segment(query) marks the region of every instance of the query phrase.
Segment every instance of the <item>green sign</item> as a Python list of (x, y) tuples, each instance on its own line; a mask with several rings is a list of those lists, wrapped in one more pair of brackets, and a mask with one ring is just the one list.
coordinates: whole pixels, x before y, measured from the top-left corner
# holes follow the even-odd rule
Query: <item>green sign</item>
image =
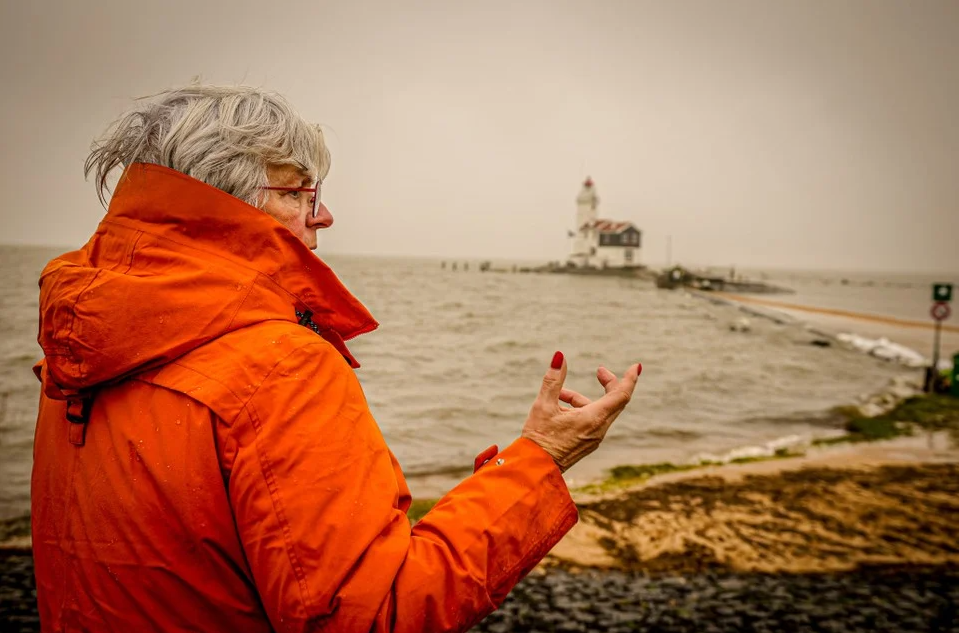
[(953, 288), (952, 284), (941, 283), (933, 284), (933, 302), (951, 302)]

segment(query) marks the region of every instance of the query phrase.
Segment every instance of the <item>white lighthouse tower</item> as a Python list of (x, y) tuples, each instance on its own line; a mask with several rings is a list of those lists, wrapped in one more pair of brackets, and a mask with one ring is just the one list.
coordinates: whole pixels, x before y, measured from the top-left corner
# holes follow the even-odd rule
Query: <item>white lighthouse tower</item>
[(599, 199), (593, 182), (590, 176), (583, 183), (582, 189), (577, 198), (577, 230), (587, 223), (597, 219)]
[(590, 228), (594, 223), (598, 215), (599, 198), (593, 181), (591, 177), (587, 177), (577, 198), (576, 222), (573, 247), (570, 254), (570, 261), (578, 267), (583, 267), (587, 265), (591, 253), (592, 241), (590, 237)]

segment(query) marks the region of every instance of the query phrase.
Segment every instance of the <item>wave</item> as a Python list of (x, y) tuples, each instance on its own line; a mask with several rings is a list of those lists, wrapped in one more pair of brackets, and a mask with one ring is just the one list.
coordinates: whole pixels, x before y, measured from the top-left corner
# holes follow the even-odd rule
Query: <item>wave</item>
[(403, 474), (406, 479), (411, 479), (435, 476), (445, 476), (461, 478), (472, 474), (473, 470), (472, 465), (467, 466), (460, 464), (455, 465), (426, 465), (404, 469)]
[(700, 438), (703, 434), (695, 431), (666, 427), (653, 427), (644, 430), (641, 435), (650, 437), (674, 439), (682, 440)]
[[(890, 340), (884, 337), (874, 339), (853, 333), (845, 333), (833, 334), (812, 326), (806, 321), (771, 307), (761, 307), (748, 305), (722, 297), (694, 295), (708, 300), (716, 304), (736, 307), (739, 311), (783, 325), (798, 323), (803, 324), (809, 332), (823, 339), (830, 339), (863, 353), (911, 368), (926, 367), (930, 362), (925, 356), (913, 349)], [(948, 361), (940, 361), (944, 369), (949, 367)]]
[(536, 351), (541, 347), (538, 342), (530, 340), (522, 340), (508, 339), (489, 343), (485, 348), (484, 352), (495, 354), (500, 354), (523, 350)]
[(39, 351), (35, 352), (25, 352), (15, 353), (3, 359), (3, 363), (30, 363), (31, 365), (42, 358), (42, 352)]
[(884, 337), (874, 339), (850, 333), (841, 333), (836, 336), (837, 340), (862, 352), (881, 359), (896, 362), (912, 368), (926, 367), (929, 361), (920, 353), (910, 348), (894, 342)]
[[(758, 459), (779, 456), (783, 456), (802, 451), (812, 443), (813, 437), (805, 435), (792, 434), (778, 438), (762, 444), (741, 446), (720, 454), (708, 453), (698, 453), (689, 462), (693, 464), (725, 464), (745, 460)], [(845, 433), (841, 429), (817, 434), (817, 437), (839, 436)]]
[[(694, 464), (711, 463), (730, 463), (738, 460), (770, 457), (803, 452), (810, 447), (815, 440), (836, 438), (846, 435), (845, 429), (834, 426), (846, 419), (845, 415), (833, 409), (813, 415), (798, 413), (793, 416), (784, 416), (778, 419), (791, 422), (802, 420), (833, 427), (805, 434), (792, 434), (780, 437), (761, 444), (753, 444), (737, 447), (722, 453), (698, 453), (689, 462)], [(921, 393), (921, 385), (910, 377), (901, 376), (891, 380), (885, 388), (873, 394), (862, 396), (851, 407), (864, 417), (873, 417), (884, 414), (893, 409), (907, 399)], [(763, 418), (764, 422), (769, 422), (769, 418)]]

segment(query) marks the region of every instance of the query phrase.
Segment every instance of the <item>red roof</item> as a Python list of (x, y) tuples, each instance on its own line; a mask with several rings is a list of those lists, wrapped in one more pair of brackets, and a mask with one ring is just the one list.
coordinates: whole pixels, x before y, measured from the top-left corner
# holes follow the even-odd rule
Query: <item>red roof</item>
[(636, 228), (631, 222), (616, 221), (603, 219), (597, 219), (597, 220), (584, 224), (583, 228), (590, 228), (598, 230), (601, 233), (620, 233), (630, 228)]

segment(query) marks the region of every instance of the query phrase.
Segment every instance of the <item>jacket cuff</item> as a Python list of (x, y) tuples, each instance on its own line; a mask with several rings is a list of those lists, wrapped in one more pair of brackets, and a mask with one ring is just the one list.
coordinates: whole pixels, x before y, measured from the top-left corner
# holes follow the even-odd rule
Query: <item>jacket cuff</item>
[[(490, 597), (494, 604), (500, 604), (515, 584), (530, 571), (562, 538), (578, 521), (578, 511), (572, 499), (567, 485), (557, 465), (550, 455), (531, 439), (519, 438), (488, 461), (474, 477), (485, 478), (488, 487), (497, 499), (490, 504), (504, 503), (503, 514), (495, 523), (504, 526), (526, 525), (525, 533), (512, 546), (499, 551), (496, 565), (488, 576)], [(501, 531), (496, 527), (490, 527), (493, 533)], [(522, 481), (522, 486), (512, 487)]]
[[(532, 440), (520, 437), (501, 452), (494, 452), (490, 455), (491, 449), (496, 449), (495, 444), (479, 455), (485, 458), (484, 465), (504, 466), (508, 459), (521, 459), (539, 469), (551, 470), (550, 465), (562, 481), (562, 474), (554, 460), (545, 450)], [(562, 485), (565, 489), (565, 479)]]

